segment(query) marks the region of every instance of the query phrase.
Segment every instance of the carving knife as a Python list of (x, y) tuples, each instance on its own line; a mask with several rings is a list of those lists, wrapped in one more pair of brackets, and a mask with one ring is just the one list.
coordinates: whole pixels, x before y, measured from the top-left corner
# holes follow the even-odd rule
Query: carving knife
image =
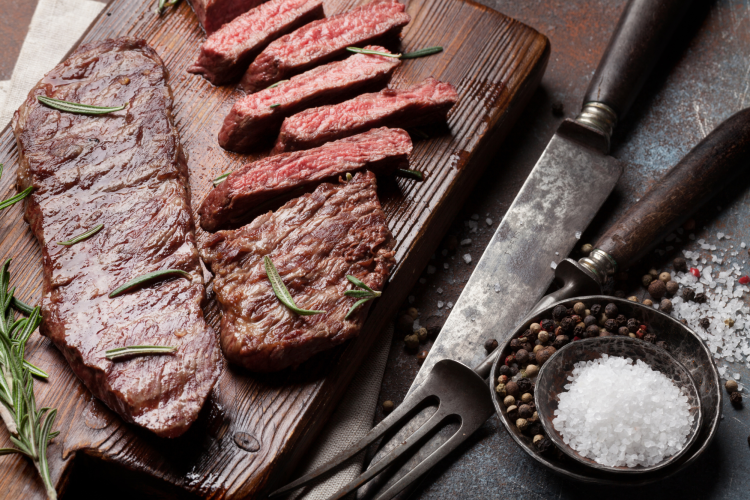
[[(495, 337), (502, 345), (503, 339), (498, 337), (513, 331), (546, 292), (554, 278), (553, 264), (568, 255), (615, 185), (624, 167), (622, 163), (608, 155), (611, 135), (616, 124), (629, 109), (690, 3), (684, 0), (630, 0), (626, 5), (583, 100), (582, 110), (575, 120), (565, 120), (553, 136), (497, 229), (439, 334), (410, 389), (409, 395), (419, 386), (438, 361), (449, 358), (473, 367), (484, 359), (483, 341)], [(425, 421), (431, 412), (425, 411), (406, 425), (392, 440), (384, 445), (371, 462), (371, 466)], [(386, 483), (392, 484), (409, 469), (405, 467), (392, 477), (382, 474), (360, 489), (358, 497), (370, 497)]]

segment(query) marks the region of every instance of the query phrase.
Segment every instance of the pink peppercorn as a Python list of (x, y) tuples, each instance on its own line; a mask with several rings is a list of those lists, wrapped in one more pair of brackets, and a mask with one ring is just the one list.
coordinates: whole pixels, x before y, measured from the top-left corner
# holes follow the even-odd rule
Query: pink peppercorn
[(690, 272), (694, 277), (699, 278), (700, 276), (700, 272), (697, 268), (693, 267), (691, 269), (690, 267)]
[(744, 285), (750, 283), (750, 277), (746, 275), (744, 276), (743, 276), (739, 279), (739, 283)]

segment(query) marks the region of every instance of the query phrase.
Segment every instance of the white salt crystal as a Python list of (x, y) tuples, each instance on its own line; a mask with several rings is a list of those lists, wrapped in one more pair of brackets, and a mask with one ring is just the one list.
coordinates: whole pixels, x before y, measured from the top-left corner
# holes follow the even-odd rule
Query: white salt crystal
[(449, 265), (448, 263), (444, 263), (443, 266), (445, 270), (448, 270), (449, 269)]
[(557, 265), (554, 261), (552, 261), (550, 266), (552, 270), (556, 269)]
[(470, 238), (466, 238), (466, 239), (461, 240), (460, 244), (463, 246), (466, 246), (471, 245), (472, 241)]
[(582, 234), (580, 231), (576, 231), (575, 233), (575, 237), (578, 241), (581, 238)]
[(493, 224), (493, 220), (490, 218), (486, 218), (486, 220), (485, 221), (488, 226), (491, 226)]
[(470, 264), (472, 261), (471, 255), (467, 253), (468, 254), (464, 254), (462, 258), (466, 264)]
[(437, 302), (437, 307), (440, 309), (445, 305), (444, 302), (440, 301)]
[(499, 283), (497, 283), (494, 285), (494, 289), (496, 293), (499, 293), (501, 291), (501, 287)]
[(441, 288), (437, 288), (436, 292), (439, 294), (442, 294), (443, 293), (443, 289)]
[(454, 304), (451, 302), (447, 302), (447, 304), (446, 305), (448, 309), (451, 309), (452, 308)]

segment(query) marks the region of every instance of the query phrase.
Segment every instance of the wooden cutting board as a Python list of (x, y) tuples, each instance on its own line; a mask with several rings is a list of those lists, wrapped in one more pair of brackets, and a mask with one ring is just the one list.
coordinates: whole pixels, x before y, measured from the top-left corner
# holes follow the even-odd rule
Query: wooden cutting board
[[(416, 140), (410, 167), (427, 173), (427, 181), (420, 183), (404, 179), (382, 182), (378, 192), (397, 242), (397, 266), (382, 298), (377, 301), (359, 338), (331, 351), (319, 355), (294, 370), (261, 376), (227, 366), (196, 424), (183, 436), (173, 440), (158, 439), (147, 431), (126, 424), (95, 399), (71, 372), (62, 356), (49, 341), (35, 334), (29, 344), (28, 354), (32, 362), (50, 372), (49, 382), (35, 382), (38, 405), (59, 408), (55, 428), (61, 432), (48, 449), (51, 471), (59, 492), (63, 492), (75, 463), (82, 469), (89, 459), (99, 460), (119, 469), (119, 477), (160, 490), (159, 497), (229, 499), (262, 496), (287, 478), (322, 426), (380, 331), (399, 309), (466, 198), (539, 83), (549, 55), (548, 38), (517, 21), (468, 0), (408, 0), (407, 10), (413, 19), (404, 32), (401, 48), (405, 51), (439, 45), (446, 49), (439, 55), (405, 61), (395, 74), (391, 86), (405, 87), (432, 76), (455, 85), (461, 98), (450, 114), (447, 128), (432, 130), (428, 139)], [(228, 153), (218, 146), (216, 136), (225, 115), (240, 94), (231, 87), (214, 87), (201, 78), (184, 71), (194, 60), (205, 38), (190, 7), (184, 2), (160, 15), (155, 14), (156, 0), (113, 0), (84, 36), (83, 42), (130, 35), (143, 38), (159, 53), (170, 71), (177, 123), (184, 149), (188, 152), (194, 211), (211, 187), (211, 178), (240, 166), (255, 157)], [(37, 243), (22, 217), (22, 203), (0, 213), (0, 258), (12, 257), (11, 276), (20, 298), (31, 304), (39, 304), (41, 293), (41, 254)], [(0, 457), (0, 498), (44, 498), (42, 486), (31, 463), (16, 456)], [(13, 134), (8, 126), (0, 135), (0, 161), (6, 168), (0, 183), (0, 200), (14, 194), (18, 155)], [(353, 0), (326, 0), (326, 15), (342, 12), (364, 2)], [(218, 330), (220, 311), (212, 299), (206, 307), (207, 320)], [(6, 429), (0, 425), (0, 446), (9, 446)]]

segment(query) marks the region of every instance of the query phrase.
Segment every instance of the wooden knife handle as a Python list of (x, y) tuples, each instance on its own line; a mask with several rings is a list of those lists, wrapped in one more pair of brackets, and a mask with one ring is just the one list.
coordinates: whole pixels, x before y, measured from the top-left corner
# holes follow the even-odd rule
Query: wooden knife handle
[(611, 255), (617, 263), (619, 269), (626, 269), (639, 259), (664, 237), (681, 224), (702, 205), (740, 173), (750, 167), (750, 108), (746, 108), (730, 117), (716, 128), (687, 154), (678, 164), (673, 167), (599, 239), (595, 246)]
[(605, 104), (614, 110), (619, 121), (625, 115), (658, 59), (672, 34), (689, 6), (691, 0), (630, 0), (626, 6), (613, 35), (596, 71), (584, 98), (584, 103), (597, 102)]

